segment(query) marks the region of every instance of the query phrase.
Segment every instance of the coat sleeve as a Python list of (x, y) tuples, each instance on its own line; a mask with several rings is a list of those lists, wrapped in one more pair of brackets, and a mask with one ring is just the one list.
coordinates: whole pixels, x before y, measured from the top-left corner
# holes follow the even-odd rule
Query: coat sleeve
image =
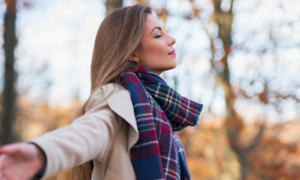
[(115, 137), (120, 129), (122, 119), (117, 117), (117, 116), (109, 107), (107, 102), (104, 98), (104, 94), (102, 89), (98, 89), (91, 97), (87, 105), (86, 111), (85, 115), (78, 118), (70, 125), (62, 127), (50, 132), (46, 133), (39, 137), (34, 138), (28, 141), (37, 145), (44, 151), (47, 159), (46, 170), (42, 178), (43, 179), (60, 172), (71, 168), (93, 159), (100, 161), (107, 155)]

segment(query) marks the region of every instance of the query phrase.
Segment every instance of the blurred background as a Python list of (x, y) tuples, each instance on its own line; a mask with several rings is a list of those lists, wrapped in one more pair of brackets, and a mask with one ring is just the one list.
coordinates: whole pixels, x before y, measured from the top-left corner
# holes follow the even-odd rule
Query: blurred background
[[(192, 180), (293, 180), (300, 179), (300, 123), (300, 4), (299, 0), (129, 0), (0, 0), (0, 41), (2, 45), (0, 51), (0, 91), (1, 145), (19, 141), (24, 141), (60, 127), (70, 124), (76, 117), (80, 107), (87, 99), (90, 93), (90, 66), (95, 37), (99, 26), (104, 17), (113, 9), (138, 3), (149, 5), (169, 35), (176, 39), (175, 47), (177, 55), (178, 67), (162, 74), (167, 83), (183, 95), (205, 105), (200, 117), (200, 124), (196, 127), (190, 127), (179, 133), (185, 149)], [(63, 180), (70, 179), (70, 170), (48, 178), (52, 180)]]

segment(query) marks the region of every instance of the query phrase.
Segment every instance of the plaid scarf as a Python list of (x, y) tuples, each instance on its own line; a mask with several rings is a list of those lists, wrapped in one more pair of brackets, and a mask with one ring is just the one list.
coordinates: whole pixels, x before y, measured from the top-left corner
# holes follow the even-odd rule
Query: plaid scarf
[(185, 180), (190, 180), (190, 175), (186, 161), (183, 147), (176, 131), (179, 131), (188, 126), (194, 126), (198, 124), (199, 116), (203, 106), (182, 96), (167, 85), (165, 81), (158, 75), (140, 65), (137, 72), (128, 71), (122, 74), (124, 84), (130, 92), (139, 133), (139, 138), (137, 142), (131, 149), (131, 158), (136, 175), (137, 180), (151, 180), (155, 179), (164, 180), (176, 180), (180, 179)]

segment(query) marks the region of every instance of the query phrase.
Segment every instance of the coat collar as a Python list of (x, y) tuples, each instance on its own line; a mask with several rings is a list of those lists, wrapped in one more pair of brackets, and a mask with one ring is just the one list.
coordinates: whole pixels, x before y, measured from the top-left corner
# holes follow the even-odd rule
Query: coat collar
[(114, 83), (110, 83), (105, 85), (101, 86), (104, 92), (104, 95), (107, 101), (109, 106), (114, 112), (120, 116), (126, 121), (130, 124), (129, 125), (134, 129), (129, 130), (128, 145), (128, 152), (130, 155), (130, 148), (137, 142), (138, 138), (138, 131), (137, 126), (133, 105), (131, 99), (130, 92), (126, 89), (120, 85)]

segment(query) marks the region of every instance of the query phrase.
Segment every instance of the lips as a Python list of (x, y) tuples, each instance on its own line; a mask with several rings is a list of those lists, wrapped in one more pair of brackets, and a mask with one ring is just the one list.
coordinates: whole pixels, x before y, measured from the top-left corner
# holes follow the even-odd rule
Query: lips
[(169, 55), (176, 55), (175, 50), (175, 48), (173, 51), (168, 54)]

